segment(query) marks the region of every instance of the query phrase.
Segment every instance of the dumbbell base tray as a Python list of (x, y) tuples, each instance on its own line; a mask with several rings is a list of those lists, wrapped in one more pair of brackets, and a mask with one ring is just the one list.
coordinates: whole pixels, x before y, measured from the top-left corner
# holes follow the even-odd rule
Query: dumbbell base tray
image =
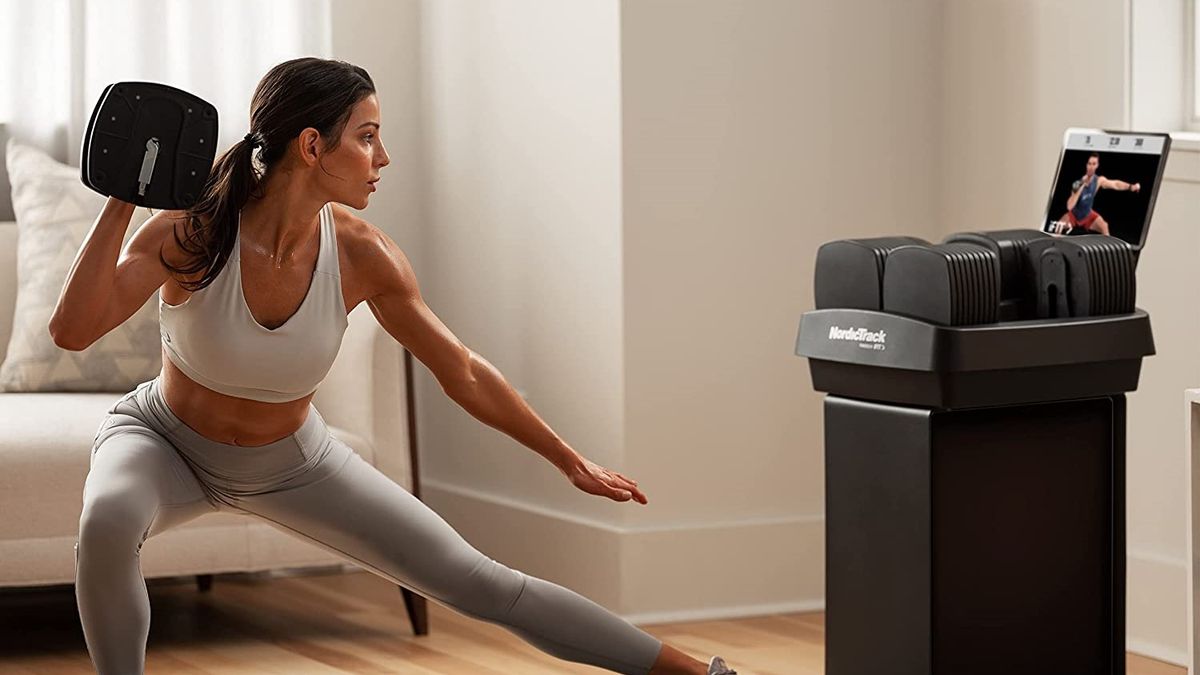
[(1155, 354), (1148, 314), (1139, 308), (1129, 314), (1077, 318), (1011, 321), (971, 326), (943, 326), (908, 317), (870, 310), (828, 309), (809, 311), (802, 316), (794, 353), (808, 358), (814, 390), (860, 399), (943, 408), (959, 408), (1082, 398), (1135, 391), (1143, 357)]

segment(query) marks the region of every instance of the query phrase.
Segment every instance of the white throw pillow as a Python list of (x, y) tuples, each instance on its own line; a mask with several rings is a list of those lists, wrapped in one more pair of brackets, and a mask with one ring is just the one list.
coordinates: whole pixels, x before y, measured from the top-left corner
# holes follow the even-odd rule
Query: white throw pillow
[[(129, 319), (78, 353), (56, 346), (47, 328), (70, 268), (107, 199), (82, 184), (79, 168), (63, 164), (41, 150), (10, 138), (5, 148), (17, 230), (17, 289), (11, 338), (5, 359), (0, 366), (0, 392), (125, 392), (156, 376), (162, 367), (161, 357), (157, 291)], [(151, 213), (148, 208), (136, 208), (124, 236), (125, 244)]]

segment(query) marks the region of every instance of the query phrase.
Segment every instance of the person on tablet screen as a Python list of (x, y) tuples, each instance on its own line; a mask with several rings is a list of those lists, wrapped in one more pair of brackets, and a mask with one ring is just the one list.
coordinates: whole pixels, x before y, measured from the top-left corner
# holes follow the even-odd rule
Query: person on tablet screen
[(1101, 188), (1122, 191), (1140, 192), (1140, 183), (1130, 183), (1097, 175), (1099, 164), (1099, 154), (1094, 152), (1088, 157), (1085, 176), (1073, 182), (1071, 192), (1067, 200), (1067, 211), (1054, 225), (1054, 232), (1060, 234), (1070, 234), (1077, 230), (1085, 230), (1078, 233), (1097, 233), (1109, 236), (1109, 224), (1093, 207), (1095, 197)]

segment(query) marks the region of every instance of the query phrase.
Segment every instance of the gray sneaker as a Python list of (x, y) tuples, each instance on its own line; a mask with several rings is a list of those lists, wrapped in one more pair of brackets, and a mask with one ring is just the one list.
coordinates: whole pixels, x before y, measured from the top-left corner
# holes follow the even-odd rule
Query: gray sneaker
[(713, 656), (708, 666), (707, 675), (737, 675), (737, 671), (729, 668), (725, 661), (719, 656)]

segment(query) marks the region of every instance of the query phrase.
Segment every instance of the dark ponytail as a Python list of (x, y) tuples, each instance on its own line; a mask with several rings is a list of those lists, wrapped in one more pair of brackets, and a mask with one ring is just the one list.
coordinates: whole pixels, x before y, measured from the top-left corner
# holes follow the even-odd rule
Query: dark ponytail
[[(181, 241), (178, 230), (174, 235), (177, 246), (192, 257), (182, 266), (172, 265), (159, 253), (161, 263), (174, 274), (188, 277), (204, 270), (204, 275), (195, 282), (179, 280), (180, 286), (192, 293), (205, 288), (215, 279), (232, 253), (239, 212), (251, 197), (263, 198), (261, 189), (267, 173), (284, 157), (291, 142), (307, 127), (319, 130), (327, 152), (335, 151), (354, 105), (375, 91), (372, 79), (364, 69), (340, 60), (303, 57), (278, 64), (265, 75), (256, 88), (251, 105), (249, 134), (220, 156), (214, 164), (199, 199), (187, 210), (185, 239)], [(254, 152), (261, 145), (255, 165)]]

